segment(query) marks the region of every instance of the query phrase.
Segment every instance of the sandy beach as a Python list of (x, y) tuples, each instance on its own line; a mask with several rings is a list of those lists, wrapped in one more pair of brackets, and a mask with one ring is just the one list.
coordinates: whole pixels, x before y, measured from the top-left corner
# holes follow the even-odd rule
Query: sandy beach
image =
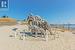
[(28, 40), (24, 39), (26, 40), (20, 40), (13, 37), (9, 37), (9, 36), (12, 32), (12, 30), (11, 29), (15, 27), (18, 27), (16, 26), (4, 26), (0, 27), (0, 50), (75, 50), (75, 35), (73, 34), (72, 33), (72, 32), (67, 31), (63, 32), (59, 32), (59, 38), (55, 38), (54, 40), (51, 40), (51, 35), (49, 38), (48, 36), (48, 41), (38, 40), (34, 40), (34, 38), (31, 38), (31, 40), (27, 39)]

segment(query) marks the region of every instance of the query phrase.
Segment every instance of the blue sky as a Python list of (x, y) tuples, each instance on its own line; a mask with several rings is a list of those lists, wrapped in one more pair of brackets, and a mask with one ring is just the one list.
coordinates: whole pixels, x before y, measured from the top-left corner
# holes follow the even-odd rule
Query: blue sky
[(9, 10), (1, 11), (0, 12), (0, 16), (7, 15), (13, 18), (20, 19), (24, 19), (25, 18), (26, 19), (29, 12), (31, 12), (35, 15), (39, 15), (40, 16), (46, 20), (50, 23), (75, 23), (75, 0), (9, 0)]

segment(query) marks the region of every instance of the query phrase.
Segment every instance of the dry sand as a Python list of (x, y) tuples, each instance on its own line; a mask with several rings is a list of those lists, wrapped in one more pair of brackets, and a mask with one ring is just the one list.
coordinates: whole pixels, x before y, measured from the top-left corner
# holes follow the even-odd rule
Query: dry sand
[(12, 30), (11, 29), (15, 27), (21, 27), (19, 26), (4, 26), (0, 27), (0, 50), (75, 50), (75, 35), (70, 32), (66, 31), (67, 32), (59, 32), (59, 38), (55, 38), (55, 40), (54, 40), (49, 39), (51, 38), (50, 36), (48, 41), (44, 41), (40, 40), (39, 41), (31, 39), (33, 40), (29, 41), (31, 40), (20, 40), (13, 37), (9, 37), (9, 36), (12, 32)]

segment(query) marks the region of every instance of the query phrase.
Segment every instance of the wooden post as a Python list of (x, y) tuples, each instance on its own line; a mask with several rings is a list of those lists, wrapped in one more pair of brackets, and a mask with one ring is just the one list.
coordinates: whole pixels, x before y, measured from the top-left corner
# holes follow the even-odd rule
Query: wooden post
[(48, 43), (48, 30), (46, 30), (45, 35), (46, 40)]

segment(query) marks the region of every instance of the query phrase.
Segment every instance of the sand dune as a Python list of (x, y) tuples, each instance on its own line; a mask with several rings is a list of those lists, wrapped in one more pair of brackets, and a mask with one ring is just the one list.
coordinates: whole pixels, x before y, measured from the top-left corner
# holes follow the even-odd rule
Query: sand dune
[[(32, 40), (28, 40), (24, 39), (26, 40), (21, 40), (17, 39), (14, 37), (9, 37), (10, 34), (13, 33), (11, 29), (15, 27), (18, 27), (16, 26), (2, 26), (4, 27), (0, 27), (0, 50), (75, 50), (75, 35), (70, 32), (66, 31), (68, 32), (59, 32), (59, 38), (55, 38), (54, 40), (51, 40), (51, 36), (49, 37), (47, 38), (49, 38), (48, 41), (44, 41), (40, 40), (39, 41), (37, 40), (33, 40), (33, 37)], [(21, 27), (22, 27), (22, 26), (21, 25)]]

